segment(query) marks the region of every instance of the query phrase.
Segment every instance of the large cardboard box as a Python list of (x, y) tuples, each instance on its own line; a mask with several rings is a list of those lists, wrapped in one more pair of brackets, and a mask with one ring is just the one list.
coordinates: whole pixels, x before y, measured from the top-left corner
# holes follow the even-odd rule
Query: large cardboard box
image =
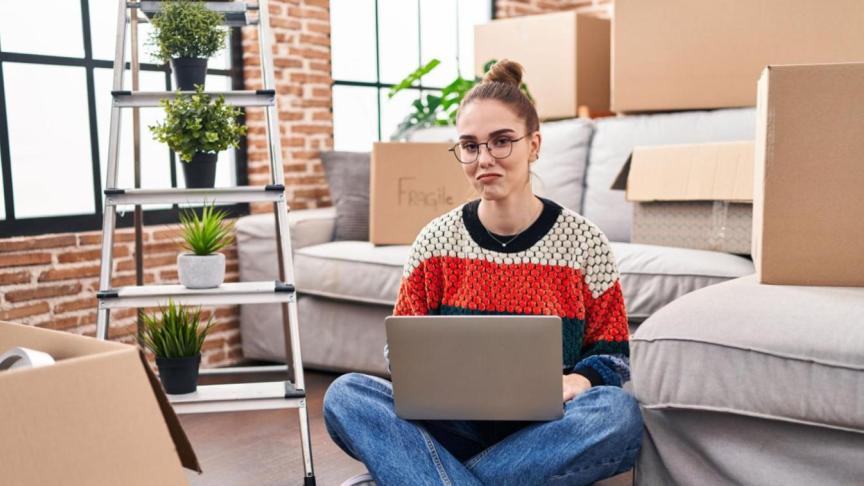
[(12, 485), (44, 484), (49, 485), (165, 485), (188, 484), (181, 465), (201, 472), (194, 452), (156, 378), (135, 347), (71, 334), (0, 321), (0, 353), (19, 346), (46, 352), (56, 360), (55, 364), (37, 368), (0, 371), (0, 455), (3, 465), (0, 469), (0, 483)]
[(857, 0), (804, 1), (799, 0), (615, 0), (612, 51), (612, 110), (626, 112), (752, 106), (756, 103), (755, 85), (763, 68), (769, 64), (787, 64), (864, 61), (864, 2)]
[(614, 181), (611, 188), (626, 190), (626, 200), (634, 202), (631, 235), (631, 242), (746, 254), (750, 254), (752, 221), (753, 141), (682, 145), (637, 147)]
[(459, 163), (448, 150), (452, 144), (444, 143), (395, 142), (378, 142), (373, 145), (370, 175), (370, 242), (377, 244), (411, 244), (424, 226), (434, 218), (476, 197), (476, 193), (464, 173)]
[(758, 97), (754, 192), (753, 255), (759, 282), (769, 284), (844, 286), (864, 286), (864, 63), (823, 65), (769, 66), (764, 71), (758, 85)]
[(569, 118), (577, 116), (579, 107), (585, 106), (594, 111), (609, 111), (610, 45), (610, 20), (570, 11), (566, 12), (503, 19), (475, 26), (475, 74), (482, 77), (484, 64), (491, 60), (510, 59), (521, 63), (525, 69), (524, 81), (535, 101), (541, 119)]

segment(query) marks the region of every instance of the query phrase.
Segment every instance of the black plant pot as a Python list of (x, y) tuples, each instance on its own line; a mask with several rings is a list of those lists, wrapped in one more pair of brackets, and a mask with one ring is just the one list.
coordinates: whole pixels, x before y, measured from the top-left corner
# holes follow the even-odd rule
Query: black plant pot
[(208, 59), (204, 58), (198, 58), (183, 57), (171, 59), (172, 68), (177, 86), (180, 90), (189, 91), (195, 91), (195, 84), (205, 85), (206, 71)]
[(190, 393), (196, 391), (201, 355), (179, 358), (164, 358), (156, 357), (156, 362), (159, 372), (159, 376), (166, 393), (171, 394), (181, 394)]
[(213, 188), (215, 184), (216, 168), (218, 153), (209, 153), (199, 152), (195, 154), (190, 162), (181, 162), (183, 169), (185, 184), (187, 188)]

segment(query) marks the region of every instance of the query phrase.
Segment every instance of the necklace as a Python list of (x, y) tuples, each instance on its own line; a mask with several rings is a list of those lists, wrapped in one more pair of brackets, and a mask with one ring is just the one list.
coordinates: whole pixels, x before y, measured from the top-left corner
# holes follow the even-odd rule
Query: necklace
[(503, 242), (497, 238), (487, 229), (486, 229), (484, 225), (484, 228), (489, 236), (494, 240), (500, 244), (501, 244), (501, 246), (506, 248), (507, 244), (511, 243), (513, 241), (518, 237), (524, 232), (526, 228), (516, 234), (505, 242)]

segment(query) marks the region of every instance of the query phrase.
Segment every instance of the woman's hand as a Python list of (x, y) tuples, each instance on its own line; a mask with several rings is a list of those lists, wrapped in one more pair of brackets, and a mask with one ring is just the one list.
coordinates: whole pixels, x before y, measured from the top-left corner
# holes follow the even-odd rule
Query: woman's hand
[(587, 378), (579, 374), (574, 373), (562, 376), (563, 382), (563, 400), (565, 403), (591, 387), (591, 383)]

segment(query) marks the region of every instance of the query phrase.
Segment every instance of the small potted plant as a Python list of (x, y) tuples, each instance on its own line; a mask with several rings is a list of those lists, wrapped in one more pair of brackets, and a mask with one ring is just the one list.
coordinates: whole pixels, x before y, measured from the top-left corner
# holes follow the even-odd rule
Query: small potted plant
[(161, 382), (167, 394), (182, 394), (196, 391), (201, 355), (201, 348), (207, 334), (213, 325), (212, 318), (202, 327), (200, 323), (200, 308), (188, 310), (169, 299), (166, 309), (161, 306), (159, 315), (149, 315), (143, 312), (141, 314), (145, 325), (140, 342), (154, 353)]
[(227, 31), (223, 27), (223, 14), (206, 8), (203, 2), (183, 0), (179, 1), (164, 1), (152, 21), (153, 29), (150, 36), (150, 44), (157, 48), (153, 56), (164, 62), (170, 61), (178, 88), (185, 91), (194, 90), (196, 85), (204, 86), (205, 82), (207, 62), (209, 58), (224, 47)]
[(177, 258), (179, 279), (181, 284), (188, 288), (197, 289), (218, 287), (223, 283), (225, 272), (225, 255), (218, 251), (233, 243), (234, 221), (226, 221), (227, 213), (223, 210), (215, 208), (215, 204), (209, 204), (202, 208), (200, 216), (193, 210), (189, 209), (184, 210), (180, 216), (183, 240), (182, 245), (188, 252), (180, 253)]
[(223, 96), (212, 97), (203, 91), (203, 86), (199, 85), (192, 94), (182, 94), (178, 92), (174, 100), (163, 98), (160, 102), (166, 114), (164, 122), (149, 127), (156, 140), (166, 144), (179, 155), (182, 162), (185, 183), (187, 188), (213, 188), (215, 183), (218, 152), (239, 146), (241, 137), (247, 133), (247, 127), (238, 123), (236, 119), (241, 113), (241, 109), (226, 104)]

